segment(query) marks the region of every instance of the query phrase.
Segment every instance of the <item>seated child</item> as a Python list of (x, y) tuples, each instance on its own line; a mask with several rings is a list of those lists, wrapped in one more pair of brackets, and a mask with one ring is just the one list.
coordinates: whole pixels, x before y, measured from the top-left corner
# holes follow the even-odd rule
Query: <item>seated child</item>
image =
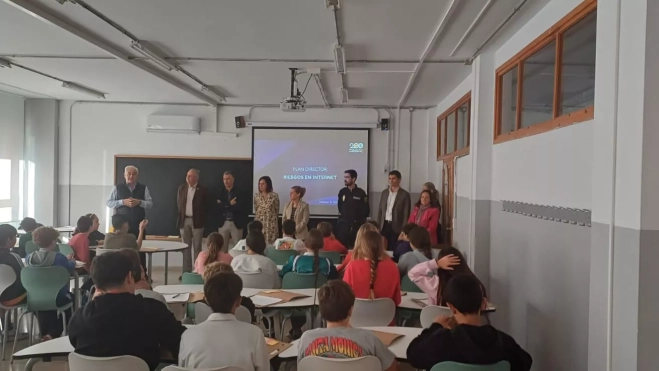
[[(223, 262), (214, 262), (208, 265), (207, 265), (205, 271), (204, 269), (203, 278), (204, 282), (208, 281), (213, 275), (223, 272), (234, 272), (230, 264)], [(255, 318), (255, 312), (256, 308), (251, 299), (248, 297), (241, 296), (241, 305), (248, 309), (252, 317), (253, 322)]]
[(418, 264), (429, 260), (434, 259), (438, 256), (439, 249), (433, 249), (431, 245), (431, 238), (428, 229), (415, 225), (409, 233), (409, 243), (412, 249), (412, 251), (406, 253), (401, 256), (398, 265), (401, 277), (407, 275), (408, 271)]
[(318, 298), (321, 316), (327, 323), (326, 328), (313, 329), (303, 333), (298, 345), (298, 363), (307, 356), (314, 356), (332, 358), (356, 358), (366, 356), (374, 356), (378, 358), (384, 371), (397, 371), (399, 367), (394, 354), (369, 330), (357, 328), (352, 328), (349, 324), (355, 300), (355, 295), (348, 284), (339, 280), (333, 280), (322, 286), (318, 291)]
[(295, 234), (296, 226), (295, 221), (290, 219), (282, 221), (282, 227), (283, 237), (277, 239), (274, 243), (274, 248), (282, 250), (287, 250), (294, 249), (299, 252), (305, 251), (304, 241), (295, 239), (294, 234)]
[[(282, 268), (280, 274), (282, 278), (290, 272), (305, 274), (321, 274), (325, 276), (329, 279), (335, 279), (338, 275), (336, 268), (328, 258), (323, 258), (319, 257), (319, 252), (323, 246), (323, 240), (321, 232), (316, 229), (312, 229), (304, 243), (307, 251), (303, 255), (291, 256), (286, 264)], [(299, 339), (302, 334), (301, 328), (306, 322), (306, 316), (292, 316), (291, 319), (292, 328), (288, 334), (292, 340)]]
[(20, 236), (19, 241), (19, 245), (17, 249), (12, 246), (13, 251), (17, 254), (22, 258), (26, 257), (26, 246), (28, 242), (33, 240), (32, 232), (39, 226), (35, 219), (27, 217), (22, 220), (20, 224), (20, 228), (26, 232)]
[(229, 272), (214, 273), (204, 284), (205, 299), (213, 312), (205, 322), (188, 328), (182, 335), (178, 360), (178, 365), (183, 368), (198, 369), (214, 369), (229, 366), (236, 366), (246, 371), (270, 371), (269, 355), (262, 330), (256, 326), (238, 321), (234, 315), (241, 302), (242, 281), (235, 273)]
[(18, 254), (11, 252), (11, 250), (16, 243), (17, 229), (11, 225), (7, 224), (2, 224), (0, 227), (0, 265), (6, 265), (12, 268), (16, 277), (14, 282), (0, 294), (0, 303), (5, 306), (14, 306), (25, 300), (27, 294), (21, 282), (21, 270), (24, 266), (22, 259)]
[(262, 273), (268, 276), (273, 285), (273, 288), (280, 288), (280, 280), (277, 265), (270, 259), (264, 255), (266, 247), (265, 237), (262, 232), (256, 231), (251, 231), (245, 240), (247, 249), (246, 253), (232, 258), (231, 266), (235, 272), (242, 273)]
[(78, 219), (76, 229), (79, 232), (70, 239), (68, 244), (71, 246), (74, 252), (74, 259), (85, 263), (85, 269), (88, 273), (91, 266), (92, 257), (90, 253), (90, 248), (89, 235), (92, 230), (93, 220), (87, 216), (82, 216)]
[(348, 249), (338, 240), (334, 237), (333, 231), (332, 224), (328, 222), (322, 222), (318, 224), (317, 229), (322, 233), (323, 237), (323, 249), (320, 251), (335, 252), (344, 255), (348, 254)]
[(483, 294), (481, 284), (475, 276), (468, 274), (458, 274), (448, 282), (444, 291), (444, 297), (454, 317), (439, 316), (432, 325), (411, 342), (407, 350), (407, 359), (413, 368), (429, 370), (436, 364), (449, 361), (474, 365), (488, 365), (503, 361), (509, 361), (512, 371), (529, 371), (532, 364), (532, 357), (518, 345), (512, 337), (496, 329), (490, 325), (482, 325), (481, 311), (487, 304), (487, 300)]
[[(250, 233), (255, 231), (263, 233), (263, 224), (259, 221), (254, 220), (254, 221), (249, 222), (247, 226), (247, 234), (249, 235)], [(245, 239), (241, 239), (233, 248), (232, 250), (245, 251), (247, 250), (246, 237)], [(266, 243), (266, 248), (270, 247), (274, 247), (273, 246)]]
[[(47, 267), (58, 266), (66, 268), (70, 272), (74, 272), (76, 263), (71, 253), (68, 257), (56, 251), (57, 246), (56, 241), (59, 236), (59, 232), (52, 228), (48, 227), (40, 227), (33, 231), (33, 242), (39, 246), (39, 250), (28, 255), (26, 259), (27, 266), (34, 267)], [(42, 341), (46, 341), (61, 336), (63, 329), (63, 324), (56, 311), (38, 311), (39, 326), (42, 336)], [(56, 298), (56, 306), (62, 306), (71, 303), (73, 299), (69, 291), (69, 287), (68, 282), (59, 292)], [(71, 319), (71, 310), (70, 308), (65, 311), (67, 322)]]
[(394, 251), (393, 258), (394, 262), (398, 263), (401, 256), (408, 252), (412, 251), (409, 240), (409, 234), (413, 228), (417, 226), (416, 224), (412, 223), (408, 223), (403, 226), (401, 233), (398, 238), (398, 243)]
[(154, 299), (161, 302), (167, 306), (167, 302), (163, 295), (157, 292), (153, 291), (148, 281), (140, 260), (138, 252), (131, 248), (124, 248), (117, 251), (119, 253), (129, 258), (133, 264), (132, 273), (135, 284), (135, 294), (140, 295), (146, 298)]
[(203, 251), (199, 253), (195, 262), (195, 272), (203, 276), (205, 268), (210, 264), (217, 262), (231, 263), (232, 259), (232, 256), (222, 250), (224, 239), (220, 233), (214, 232), (207, 237), (207, 247), (208, 251)]

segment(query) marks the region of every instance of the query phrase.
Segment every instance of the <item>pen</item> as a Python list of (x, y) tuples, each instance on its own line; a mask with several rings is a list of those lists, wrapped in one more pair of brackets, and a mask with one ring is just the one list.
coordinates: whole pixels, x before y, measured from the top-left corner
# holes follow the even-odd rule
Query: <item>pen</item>
[(176, 298), (182, 294), (176, 294), (171, 298)]

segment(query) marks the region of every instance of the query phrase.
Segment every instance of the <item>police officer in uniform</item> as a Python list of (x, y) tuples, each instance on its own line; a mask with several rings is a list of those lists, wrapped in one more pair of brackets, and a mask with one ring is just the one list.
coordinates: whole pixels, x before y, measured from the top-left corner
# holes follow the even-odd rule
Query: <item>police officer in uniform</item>
[(367, 193), (356, 185), (357, 172), (351, 169), (344, 172), (344, 183), (346, 187), (341, 189), (338, 195), (338, 202), (339, 218), (337, 228), (338, 239), (347, 247), (352, 248), (355, 241), (357, 231), (366, 221), (370, 213)]

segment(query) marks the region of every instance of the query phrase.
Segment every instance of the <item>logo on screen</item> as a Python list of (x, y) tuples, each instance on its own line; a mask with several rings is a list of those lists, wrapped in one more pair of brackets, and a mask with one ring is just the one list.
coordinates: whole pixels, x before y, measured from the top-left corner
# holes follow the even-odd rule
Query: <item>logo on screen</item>
[(360, 142), (361, 143), (350, 143), (349, 146), (349, 152), (354, 153), (363, 153), (364, 144)]

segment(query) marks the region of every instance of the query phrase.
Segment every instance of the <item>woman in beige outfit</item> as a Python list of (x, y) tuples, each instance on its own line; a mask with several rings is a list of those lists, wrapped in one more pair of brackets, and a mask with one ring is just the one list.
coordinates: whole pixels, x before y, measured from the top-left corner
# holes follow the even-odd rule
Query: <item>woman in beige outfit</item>
[(273, 191), (273, 188), (271, 178), (267, 176), (264, 176), (260, 178), (258, 183), (259, 193), (254, 195), (254, 200), (255, 220), (260, 221), (263, 225), (263, 233), (268, 244), (272, 245), (279, 235), (278, 218), (280, 203), (278, 194)]
[(307, 226), (309, 219), (309, 205), (305, 202), (301, 200), (306, 192), (306, 188), (299, 186), (295, 186), (291, 188), (290, 195), (290, 201), (285, 206), (282, 217), (282, 221), (290, 219), (296, 222), (296, 231), (295, 233), (296, 239), (305, 240), (308, 235), (308, 230)]

